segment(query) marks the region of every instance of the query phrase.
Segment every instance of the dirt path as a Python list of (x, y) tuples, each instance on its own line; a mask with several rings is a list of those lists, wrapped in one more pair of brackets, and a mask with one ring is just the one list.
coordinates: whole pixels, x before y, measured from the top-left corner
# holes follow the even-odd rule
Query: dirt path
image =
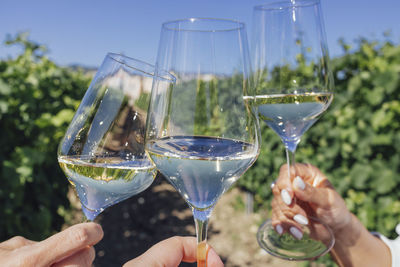
[[(96, 259), (94, 263), (94, 267), (112, 267), (120, 266), (127, 261), (141, 254), (157, 242), (175, 235), (195, 235), (194, 223), (191, 212), (186, 203), (175, 190), (172, 186), (161, 178), (157, 178), (156, 182), (147, 190), (104, 211), (96, 220), (103, 227), (105, 235), (103, 240), (96, 247)], [(237, 267), (248, 266), (255, 267), (268, 266), (272, 267), (281, 266), (299, 266), (295, 263), (284, 261), (269, 255), (259, 248), (255, 236), (258, 226), (263, 220), (259, 214), (246, 214), (244, 207), (245, 195), (236, 188), (226, 193), (219, 201), (210, 220), (209, 235), (208, 241), (222, 258), (226, 267)], [(81, 220), (82, 215), (81, 211), (77, 209), (75, 222)], [(180, 264), (184, 267), (195, 266), (197, 264)]]

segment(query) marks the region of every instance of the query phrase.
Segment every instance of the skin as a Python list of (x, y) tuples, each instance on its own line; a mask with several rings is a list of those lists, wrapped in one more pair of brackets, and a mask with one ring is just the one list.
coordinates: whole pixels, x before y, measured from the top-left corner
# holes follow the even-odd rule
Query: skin
[(42, 267), (46, 266), (59, 267), (82, 267), (91, 266), (95, 256), (95, 252), (93, 245), (100, 241), (104, 235), (100, 225), (93, 223), (84, 223), (75, 225), (40, 242), (32, 241), (19, 236), (14, 237), (4, 242), (0, 243), (0, 261), (2, 266), (17, 267)]
[[(335, 244), (330, 253), (339, 266), (353, 267), (358, 266), (374, 266), (391, 267), (391, 254), (389, 249), (382, 241), (371, 234), (361, 223), (347, 208), (343, 199), (335, 190), (324, 174), (317, 168), (309, 164), (297, 164), (290, 169), (290, 178), (288, 173), (287, 164), (281, 167), (279, 176), (273, 189), (274, 198), (272, 202), (272, 223), (275, 227), (280, 225), (284, 232), (288, 232), (291, 226), (300, 229), (300, 224), (293, 219), (295, 215), (299, 214), (304, 216), (309, 215), (316, 217), (331, 228), (335, 237)], [(285, 189), (290, 194), (291, 202), (288, 206), (282, 199), (281, 192)], [(318, 228), (314, 236), (323, 241), (323, 233), (318, 233)], [(303, 190), (295, 177), (301, 178), (305, 186)], [(314, 226), (312, 221), (309, 221), (309, 225)]]
[[(177, 267), (182, 262), (196, 262), (197, 258), (197, 243), (195, 237), (185, 237), (175, 236), (158, 243), (152, 247), (140, 256), (126, 263), (123, 267)], [(220, 258), (211, 247), (207, 245), (207, 267), (223, 267), (224, 265)]]
[[(14, 267), (87, 267), (91, 266), (95, 257), (95, 251), (93, 246), (101, 240), (103, 236), (103, 232), (101, 226), (91, 222), (75, 225), (40, 242), (35, 242), (19, 236), (14, 237), (4, 242), (0, 243), (0, 258), (1, 266)], [(197, 257), (197, 245), (195, 237), (183, 237), (175, 236), (157, 243), (142, 255), (126, 263), (123, 267), (128, 267), (132, 266), (139, 267), (177, 267), (182, 262), (195, 262)], [(212, 267), (223, 267), (224, 265), (219, 257), (212, 248), (207, 245), (207, 266)]]

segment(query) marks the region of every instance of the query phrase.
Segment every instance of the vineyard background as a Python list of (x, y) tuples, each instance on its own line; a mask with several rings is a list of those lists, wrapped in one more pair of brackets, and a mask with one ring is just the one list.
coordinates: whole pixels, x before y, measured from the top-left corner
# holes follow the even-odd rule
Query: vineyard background
[[(343, 55), (332, 59), (335, 82), (335, 98), (327, 112), (305, 135), (298, 148), (297, 162), (310, 162), (322, 169), (345, 200), (350, 210), (355, 213), (369, 230), (378, 231), (392, 238), (396, 237), (394, 229), (400, 219), (400, 190), (396, 190), (400, 184), (400, 98), (400, 46), (387, 39), (382, 42), (360, 38), (352, 46), (342, 40)], [(29, 40), (26, 33), (7, 38), (7, 44), (22, 47), (22, 51), (18, 56), (0, 61), (0, 140), (2, 148), (0, 154), (0, 241), (15, 235), (22, 235), (33, 240), (40, 240), (58, 231), (67, 224), (72, 222), (76, 212), (67, 196), (69, 189), (67, 181), (58, 166), (56, 155), (57, 147), (91, 79), (93, 72), (78, 68), (62, 67), (47, 59), (45, 46)], [(276, 179), (279, 167), (285, 162), (283, 147), (278, 137), (262, 123), (262, 134), (263, 142), (260, 157), (254, 165), (238, 182), (235, 190), (251, 193), (254, 197), (254, 208), (258, 214), (263, 214), (256, 223), (262, 223), (261, 217), (268, 215), (269, 202), (272, 196), (268, 185)], [(312, 264), (334, 265), (327, 257)], [(239, 200), (230, 203), (240, 209), (243, 201)], [(148, 212), (159, 214), (158, 206)], [(192, 233), (179, 228), (176, 233)], [(154, 198), (158, 194), (147, 194), (146, 198)], [(145, 203), (158, 202), (153, 199)], [(175, 216), (165, 213), (167, 217)]]

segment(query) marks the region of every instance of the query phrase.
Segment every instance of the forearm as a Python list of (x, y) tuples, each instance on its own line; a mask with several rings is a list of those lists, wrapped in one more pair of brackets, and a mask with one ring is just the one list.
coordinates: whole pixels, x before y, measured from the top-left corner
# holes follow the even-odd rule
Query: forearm
[(331, 255), (339, 266), (353, 267), (364, 266), (362, 267), (374, 266), (391, 267), (391, 253), (389, 249), (381, 240), (370, 233), (354, 215), (352, 216), (351, 222), (346, 226), (335, 231), (335, 244), (331, 252)]

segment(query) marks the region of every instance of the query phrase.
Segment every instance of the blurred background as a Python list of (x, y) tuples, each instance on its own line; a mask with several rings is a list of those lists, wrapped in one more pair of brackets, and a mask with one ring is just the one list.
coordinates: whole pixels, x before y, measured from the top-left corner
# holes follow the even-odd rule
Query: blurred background
[[(3, 0), (0, 11), (0, 154), (0, 242), (17, 234), (36, 240), (40, 240), (63, 228), (83, 220), (80, 205), (58, 165), (56, 155), (57, 147), (94, 73), (108, 51), (122, 53), (154, 64), (156, 59), (161, 22), (190, 17), (213, 17), (239, 20), (247, 23), (249, 39), (251, 43), (252, 7), (267, 1), (257, 0), (227, 0), (121, 1), (51, 1)], [(392, 238), (396, 237), (394, 229), (400, 220), (400, 189), (400, 154), (400, 23), (398, 19), (400, 4), (396, 0), (368, 1), (321, 0), (336, 86), (335, 99), (326, 113), (305, 135), (298, 149), (297, 160), (314, 164), (322, 169), (345, 199), (350, 210), (355, 213), (369, 230), (378, 231)], [(219, 202), (211, 220), (209, 240), (228, 266), (336, 266), (327, 256), (315, 262), (291, 263), (270, 257), (258, 247), (255, 234), (259, 225), (268, 217), (271, 194), (268, 186), (277, 176), (280, 165), (285, 162), (283, 147), (278, 137), (268, 127), (263, 127), (263, 143), (261, 155), (255, 164)], [(104, 227), (105, 239), (96, 246), (97, 256), (94, 266), (118, 266), (142, 253), (156, 242), (173, 235), (194, 235), (193, 219), (187, 205), (169, 184), (161, 177), (157, 177), (155, 183), (146, 191), (106, 210), (97, 220)]]

